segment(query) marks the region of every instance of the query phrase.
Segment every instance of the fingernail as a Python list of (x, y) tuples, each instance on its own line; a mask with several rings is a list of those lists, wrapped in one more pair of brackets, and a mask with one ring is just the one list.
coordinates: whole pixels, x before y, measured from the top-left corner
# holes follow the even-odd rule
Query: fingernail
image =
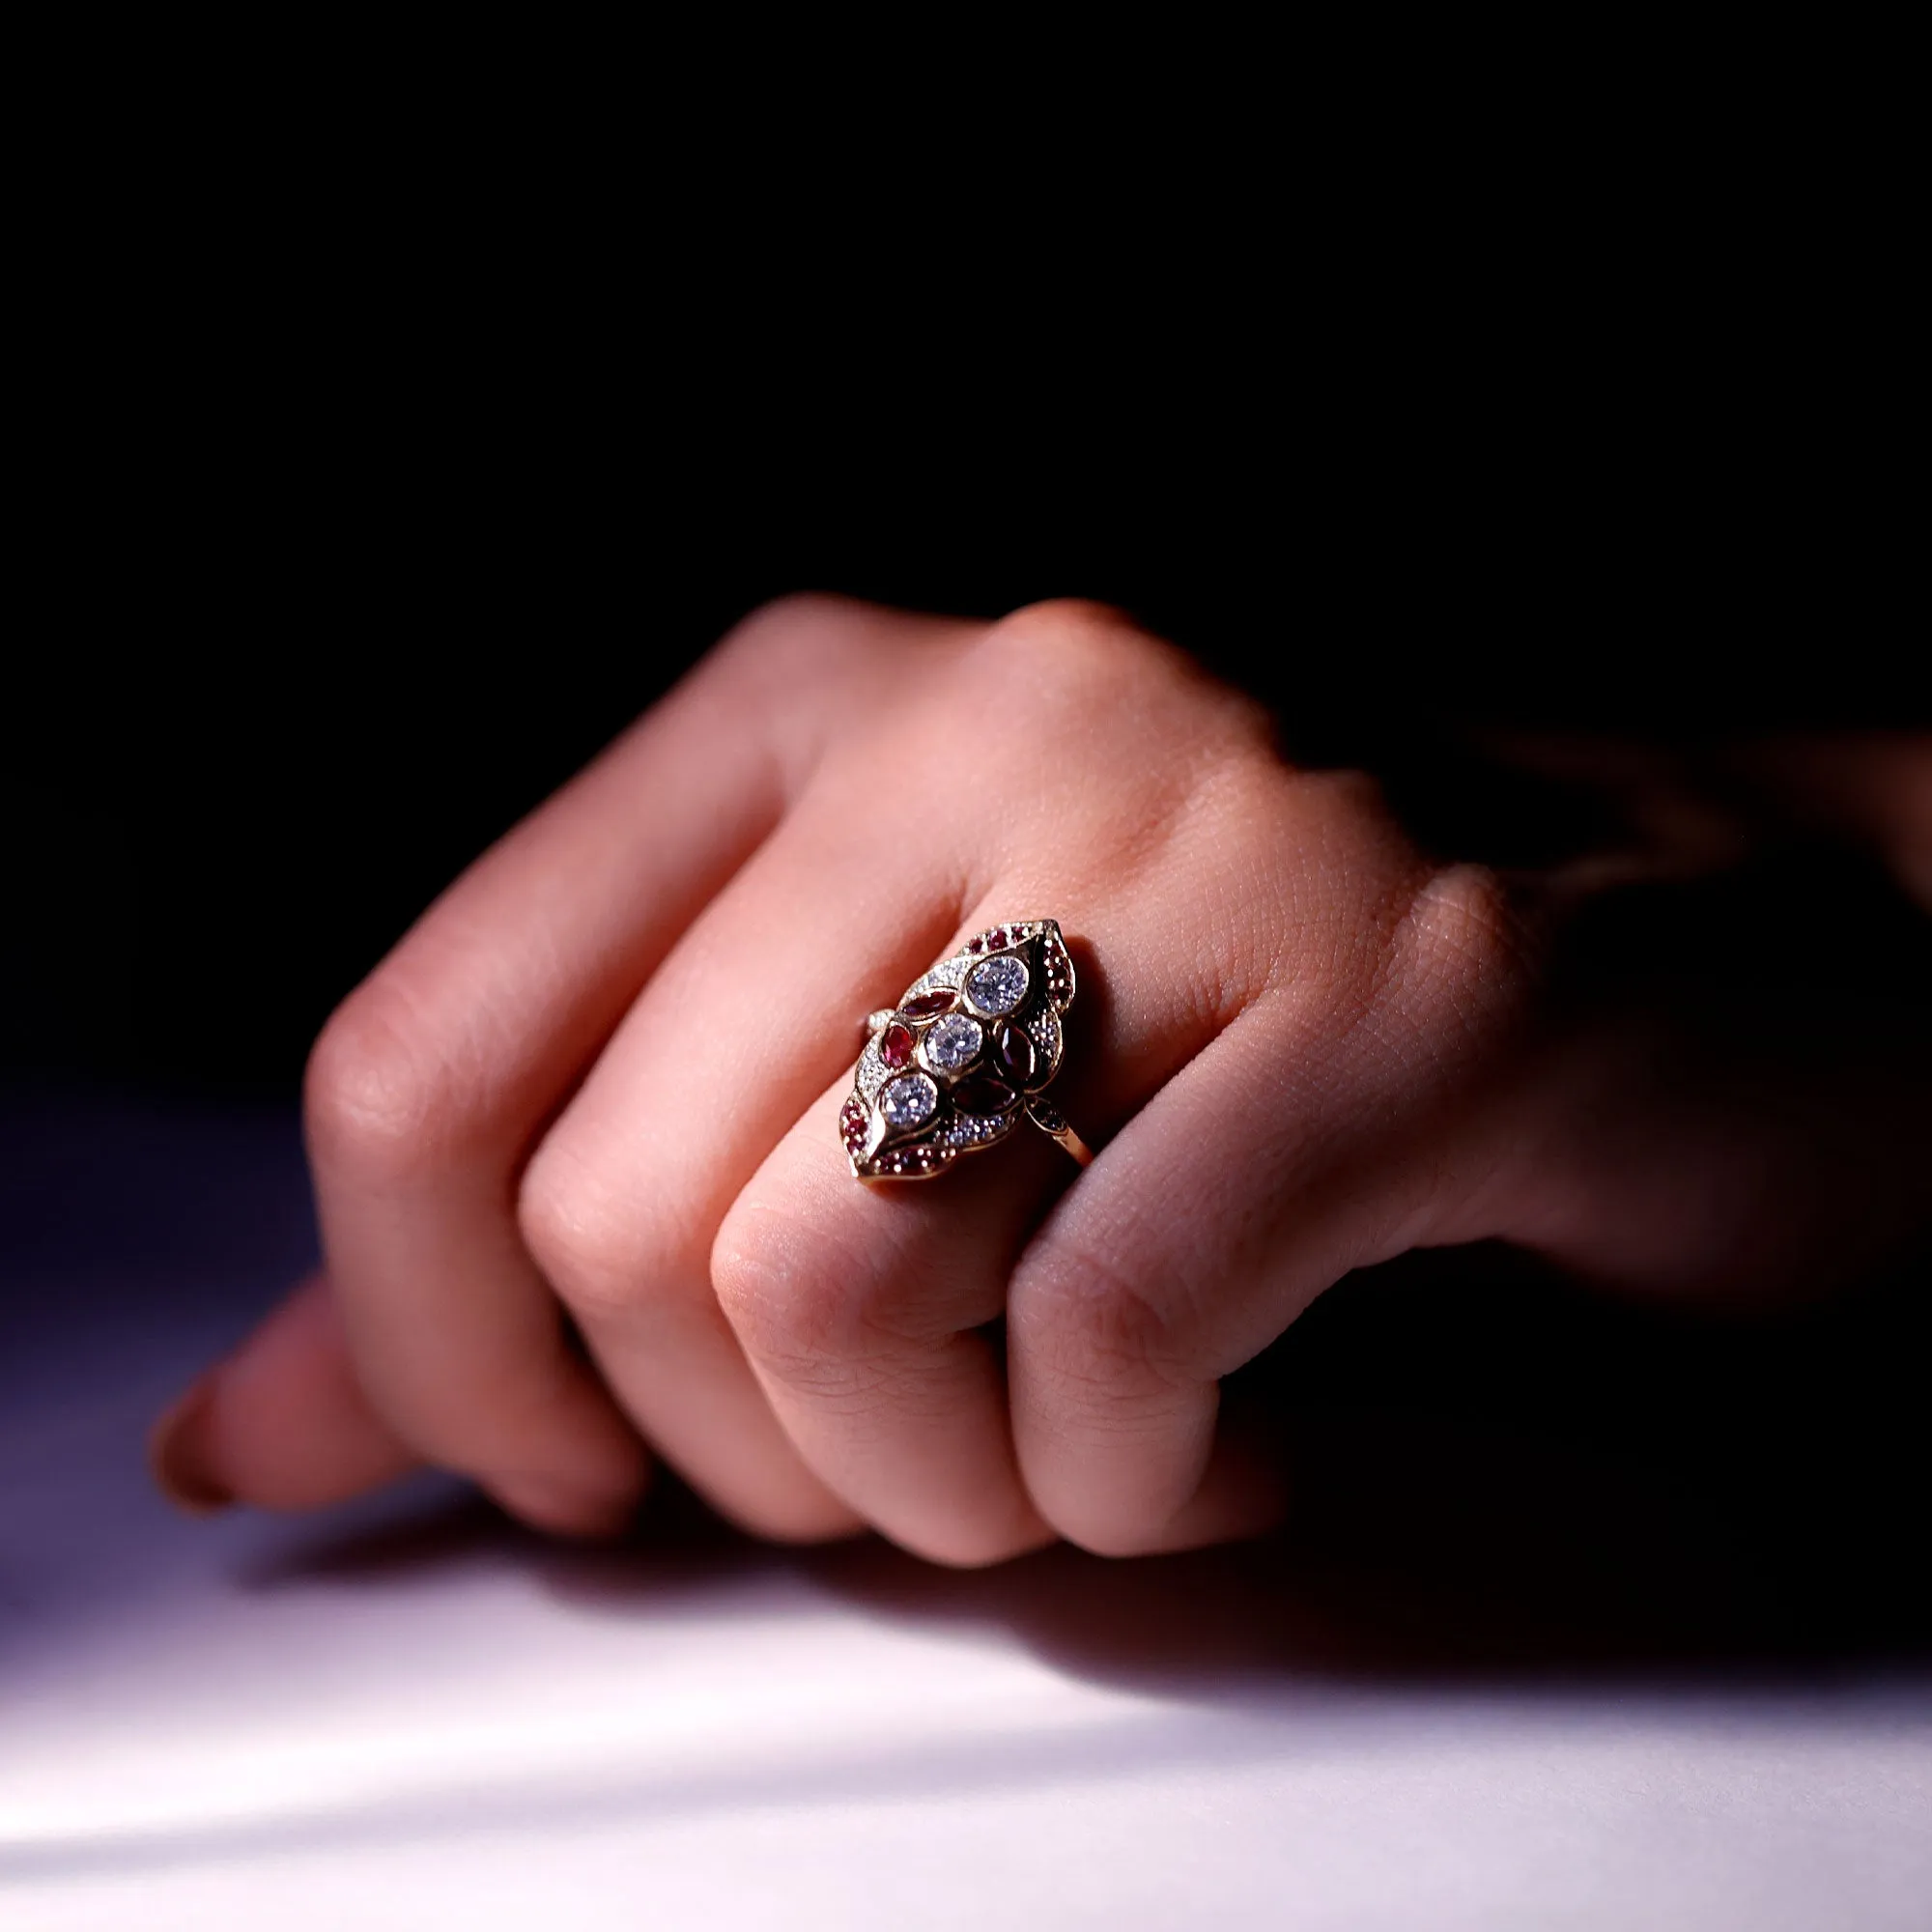
[(209, 1426), (215, 1382), (211, 1374), (198, 1379), (158, 1418), (149, 1435), (148, 1458), (153, 1480), (170, 1502), (185, 1513), (197, 1517), (213, 1514), (235, 1503), (235, 1493), (216, 1473), (212, 1462)]
[(520, 1477), (491, 1483), (491, 1492), (504, 1508), (532, 1525), (549, 1533), (591, 1538), (616, 1536), (629, 1526), (638, 1509), (638, 1496), (628, 1492), (620, 1496), (581, 1490), (546, 1477)]

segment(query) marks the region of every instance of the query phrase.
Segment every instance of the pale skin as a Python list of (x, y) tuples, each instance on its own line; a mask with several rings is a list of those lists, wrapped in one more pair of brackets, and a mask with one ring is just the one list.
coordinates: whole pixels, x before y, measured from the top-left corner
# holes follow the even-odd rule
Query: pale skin
[[(178, 1499), (302, 1509), (344, 1499), (425, 1463), (463, 1473), (540, 1530), (590, 1536), (621, 1528), (662, 1461), (736, 1523), (772, 1540), (809, 1543), (870, 1528), (939, 1563), (984, 1565), (1058, 1539), (1122, 1556), (1240, 1537), (1277, 1520), (1290, 1485), (1216, 1429), (1218, 1385), (1347, 1271), (1425, 1244), (1513, 1240), (1625, 1291), (1770, 1295), (1821, 1251), (1857, 1259), (1912, 1236), (1923, 1196), (1882, 1180), (1850, 1207), (1803, 1122), (1672, 1089), (1635, 1018), (1567, 1023), (1542, 998), (1549, 939), (1586, 881), (1514, 882), (1422, 854), (1365, 778), (1290, 767), (1262, 710), (1105, 609), (1054, 603), (986, 625), (802, 598), (755, 613), (614, 747), (459, 878), (333, 1017), (310, 1062), (305, 1115), (327, 1264), (163, 1420), (156, 1467)], [(855, 1182), (836, 1127), (866, 1016), (975, 930), (1041, 916), (1061, 921), (1084, 974), (1056, 1098), (1099, 1156), (1084, 1173), (1031, 1130), (924, 1185)]]

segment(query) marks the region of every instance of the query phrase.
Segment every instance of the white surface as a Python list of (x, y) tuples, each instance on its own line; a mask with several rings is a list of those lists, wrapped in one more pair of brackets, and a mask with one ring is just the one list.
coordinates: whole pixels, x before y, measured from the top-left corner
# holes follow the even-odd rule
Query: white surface
[[(200, 1162), (287, 1205), (287, 1221), (215, 1238), (185, 1208), (160, 1241), (131, 1208), (133, 1264), (74, 1244), (16, 1242), (9, 1287), (67, 1313), (32, 1333), (16, 1318), (0, 1364), (0, 1924), (8, 1932), (256, 1928), (810, 1928), (1035, 1927), (1526, 1928), (1901, 1928), (1932, 1926), (1932, 1695), (1921, 1678), (1852, 1676), (1802, 1690), (1632, 1679), (1560, 1685), (1345, 1674), (1297, 1661), (1293, 1607), (1246, 1557), (1112, 1567), (1061, 1552), (982, 1577), (949, 1577), (874, 1547), (792, 1558), (716, 1540), (598, 1554), (544, 1548), (431, 1484), (323, 1522), (180, 1521), (146, 1493), (137, 1449), (150, 1409), (208, 1345), (230, 1333), (301, 1213), (282, 1127), (174, 1122), (113, 1158)], [(123, 1277), (151, 1266), (166, 1319)]]

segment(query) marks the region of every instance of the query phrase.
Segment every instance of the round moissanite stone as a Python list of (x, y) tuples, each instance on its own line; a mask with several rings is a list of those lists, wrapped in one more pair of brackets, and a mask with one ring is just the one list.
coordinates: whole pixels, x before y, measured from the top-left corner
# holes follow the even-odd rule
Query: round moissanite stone
[(1025, 998), (1029, 981), (1028, 968), (1021, 959), (1011, 954), (986, 959), (973, 969), (964, 983), (968, 997), (977, 1010), (989, 1015), (1001, 1015), (1013, 1011)]
[(923, 1073), (914, 1073), (895, 1079), (884, 1088), (879, 1096), (878, 1105), (885, 1119), (895, 1128), (913, 1129), (923, 1125), (933, 1117), (938, 1105), (938, 1094), (935, 1083)]
[(971, 1064), (980, 1052), (982, 1044), (982, 1034), (980, 1024), (963, 1014), (953, 1013), (940, 1020), (925, 1036), (923, 1049), (926, 1064), (936, 1069), (950, 1073), (958, 1071)]

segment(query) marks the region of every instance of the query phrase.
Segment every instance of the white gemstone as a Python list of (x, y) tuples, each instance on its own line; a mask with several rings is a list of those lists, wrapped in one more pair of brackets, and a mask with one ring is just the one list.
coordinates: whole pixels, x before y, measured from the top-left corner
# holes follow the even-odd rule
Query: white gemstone
[(916, 1128), (931, 1119), (937, 1108), (938, 1096), (935, 1083), (923, 1073), (913, 1073), (895, 1080), (882, 1091), (878, 1104), (885, 1119), (895, 1127), (902, 1129)]
[(980, 962), (966, 979), (966, 993), (973, 1006), (984, 1014), (997, 1015), (1010, 1012), (1018, 1007), (1026, 995), (1029, 980), (1027, 968), (1022, 960), (1012, 955), (1002, 955)]
[(942, 1071), (956, 1072), (970, 1064), (980, 1052), (983, 1037), (980, 1024), (963, 1014), (953, 1013), (942, 1019), (928, 1031), (923, 1039), (923, 1056), (928, 1065)]
[(1015, 1113), (999, 1117), (982, 1117), (955, 1114), (939, 1132), (937, 1137), (942, 1146), (968, 1147), (980, 1144), (1003, 1137), (1011, 1127), (1018, 1117)]
[(901, 1005), (926, 992), (942, 988), (956, 989), (963, 980), (971, 959), (962, 953), (940, 962), (905, 992)]

